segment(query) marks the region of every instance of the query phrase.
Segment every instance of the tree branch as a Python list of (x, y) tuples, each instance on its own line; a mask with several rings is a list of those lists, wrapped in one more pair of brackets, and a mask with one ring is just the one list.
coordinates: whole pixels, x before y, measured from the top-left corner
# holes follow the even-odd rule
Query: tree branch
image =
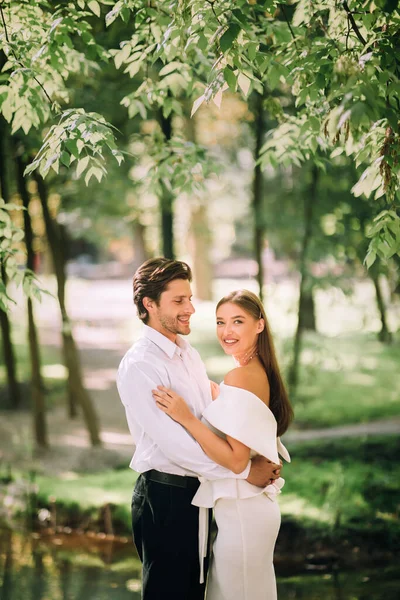
[(212, 11), (217, 21), (221, 26), (222, 24), (222, 23), (219, 18), (216, 12), (214, 7), (215, 1), (216, 0), (206, 0), (207, 3), (210, 4)]
[(283, 5), (281, 5), (281, 9), (291, 34), (294, 41), (294, 44), (297, 50), (296, 38), (290, 22), (288, 18), (286, 13), (285, 6)]
[(365, 46), (368, 43), (364, 39), (355, 21), (353, 14), (350, 10), (349, 5), (348, 7), (348, 2), (344, 1), (343, 6), (347, 14), (348, 19), (350, 22), (353, 30), (361, 43)]
[(0, 4), (0, 12), (1, 18), (6, 40), (9, 46), (11, 52), (14, 58), (18, 65), (27, 70), (31, 72), (33, 80), (37, 83), (42, 90), (48, 101), (50, 105), (50, 109), (53, 110), (53, 102), (50, 97), (43, 85), (37, 78), (33, 73), (32, 69), (26, 67), (18, 58), (10, 42), (6, 23), (3, 8), (3, 4), (4, 0)]

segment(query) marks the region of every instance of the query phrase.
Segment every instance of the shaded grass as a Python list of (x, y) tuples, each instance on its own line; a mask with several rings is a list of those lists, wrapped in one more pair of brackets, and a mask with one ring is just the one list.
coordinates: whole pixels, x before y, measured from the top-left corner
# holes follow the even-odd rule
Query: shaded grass
[(93, 474), (87, 474), (83, 475), (74, 473), (66, 473), (57, 478), (40, 475), (35, 479), (39, 489), (38, 498), (44, 500), (53, 497), (56, 501), (67, 505), (70, 503), (77, 503), (84, 509), (95, 507), (96, 508), (108, 503), (119, 505), (130, 505), (133, 487), (138, 474), (129, 469), (121, 469), (119, 470), (109, 470)]
[(393, 568), (383, 568), (373, 571), (358, 571), (351, 574), (334, 572), (321, 575), (312, 574), (293, 577), (278, 578), (278, 597), (284, 599), (325, 600), (338, 600), (342, 599), (355, 600), (359, 599), (378, 600), (397, 600), (400, 583), (398, 569)]
[(396, 459), (400, 451), (400, 439), (396, 436), (378, 437), (369, 438), (355, 438), (335, 440), (322, 443), (318, 441), (291, 447), (292, 462), (284, 467), (284, 477), (286, 481), (282, 496), (281, 507), (283, 515), (289, 515), (301, 518), (310, 518), (325, 524), (333, 530), (343, 527), (352, 527), (366, 529), (379, 522), (382, 527), (393, 528), (399, 533), (399, 521), (400, 499), (399, 495), (400, 467)]
[[(284, 518), (294, 518), (308, 528), (317, 525), (328, 531), (335, 531), (349, 528), (356, 531), (364, 531), (371, 528), (392, 531), (396, 536), (400, 532), (398, 515), (400, 510), (399, 488), (400, 466), (396, 459), (400, 452), (400, 438), (393, 436), (360, 439), (335, 440), (330, 442), (312, 442), (291, 446), (292, 463), (284, 466), (283, 474), (286, 483), (280, 498), (281, 509)], [(87, 475), (67, 474), (60, 478), (38, 477), (38, 504), (48, 506), (51, 497), (56, 500), (58, 506), (77, 511), (97, 510), (106, 503), (115, 504), (114, 515), (118, 522), (126, 525), (126, 532), (130, 527), (130, 506), (133, 484), (137, 476), (130, 468)]]
[(373, 334), (353, 334), (328, 339), (314, 334), (306, 336), (302, 358), (302, 368), (299, 387), (294, 402), (296, 424), (303, 428), (336, 426), (341, 424), (367, 422), (400, 415), (400, 379), (398, 375), (400, 368), (400, 343), (388, 346), (378, 342)]

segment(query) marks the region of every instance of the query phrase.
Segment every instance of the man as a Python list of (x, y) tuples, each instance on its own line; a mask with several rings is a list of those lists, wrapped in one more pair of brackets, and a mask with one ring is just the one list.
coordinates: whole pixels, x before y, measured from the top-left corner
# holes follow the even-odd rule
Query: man
[(204, 598), (205, 584), (200, 582), (200, 572), (198, 538), (199, 509), (190, 503), (199, 485), (198, 475), (209, 479), (232, 478), (245, 478), (252, 483), (261, 487), (279, 476), (280, 467), (259, 456), (250, 461), (243, 473), (237, 475), (213, 462), (184, 428), (158, 409), (151, 391), (161, 385), (171, 388), (186, 400), (196, 416), (200, 418), (205, 408), (212, 400), (210, 383), (205, 367), (196, 351), (182, 337), (190, 333), (190, 318), (194, 311), (190, 284), (192, 277), (190, 267), (185, 263), (157, 257), (146, 262), (136, 271), (133, 281), (133, 294), (139, 317), (144, 323), (143, 337), (131, 347), (120, 364), (117, 380), (118, 390), (126, 411), (128, 424), (136, 446), (130, 467), (140, 473), (135, 487), (132, 500), (132, 522), (134, 539), (143, 568), (142, 599), (147, 600), (159, 600), (170, 597), (176, 600), (200, 600)]

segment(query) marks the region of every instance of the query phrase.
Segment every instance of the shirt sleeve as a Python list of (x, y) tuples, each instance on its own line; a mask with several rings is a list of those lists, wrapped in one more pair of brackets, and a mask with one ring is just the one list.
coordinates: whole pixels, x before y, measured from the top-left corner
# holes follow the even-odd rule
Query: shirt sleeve
[(158, 408), (152, 394), (152, 390), (166, 383), (153, 365), (145, 363), (122, 364), (118, 373), (117, 382), (118, 391), (125, 408), (129, 426), (139, 425), (160, 449), (170, 461), (196, 475), (211, 479), (235, 478), (240, 479), (246, 479), (249, 473), (251, 465), (250, 461), (243, 473), (236, 474), (212, 461), (204, 452), (196, 440), (178, 423)]

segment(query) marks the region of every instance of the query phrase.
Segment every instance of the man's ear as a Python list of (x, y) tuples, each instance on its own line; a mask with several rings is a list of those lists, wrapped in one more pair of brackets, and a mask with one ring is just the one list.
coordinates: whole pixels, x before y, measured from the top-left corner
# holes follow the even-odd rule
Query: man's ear
[(154, 305), (154, 300), (148, 297), (144, 297), (142, 303), (143, 301), (143, 306), (144, 306), (146, 310), (150, 312)]

